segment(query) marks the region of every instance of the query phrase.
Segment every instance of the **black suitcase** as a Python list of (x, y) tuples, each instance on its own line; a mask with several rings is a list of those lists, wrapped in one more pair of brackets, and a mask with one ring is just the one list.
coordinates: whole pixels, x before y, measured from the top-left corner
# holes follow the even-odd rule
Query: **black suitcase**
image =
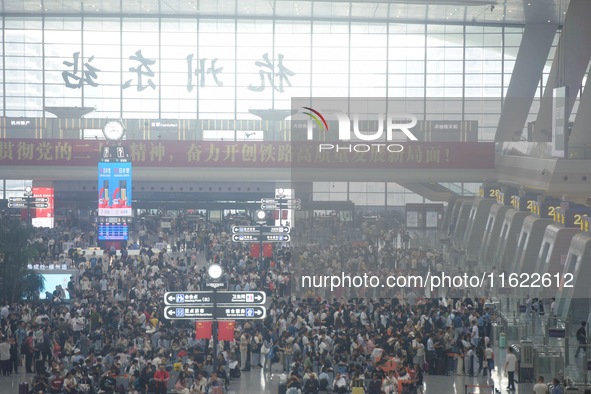
[(29, 385), (27, 382), (23, 382), (19, 384), (19, 394), (28, 394), (29, 392)]
[(278, 394), (286, 394), (287, 390), (286, 383), (281, 383), (278, 388)]
[(35, 360), (35, 372), (37, 373), (41, 373), (46, 371), (46, 366), (44, 361), (42, 360)]
[(235, 368), (230, 370), (230, 378), (240, 378), (241, 376), (241, 372), (239, 368), (237, 367)]

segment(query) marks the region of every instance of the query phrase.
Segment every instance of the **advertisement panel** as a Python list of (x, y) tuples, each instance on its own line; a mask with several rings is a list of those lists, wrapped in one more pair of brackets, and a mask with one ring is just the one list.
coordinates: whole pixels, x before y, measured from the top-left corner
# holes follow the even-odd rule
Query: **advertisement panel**
[(47, 208), (35, 208), (35, 216), (32, 220), (32, 225), (36, 227), (54, 228), (54, 187), (32, 187), (33, 197), (38, 198), (47, 198)]
[(98, 216), (123, 217), (132, 217), (132, 212), (131, 202), (132, 198), (132, 168), (131, 163), (111, 163), (99, 162), (98, 167)]

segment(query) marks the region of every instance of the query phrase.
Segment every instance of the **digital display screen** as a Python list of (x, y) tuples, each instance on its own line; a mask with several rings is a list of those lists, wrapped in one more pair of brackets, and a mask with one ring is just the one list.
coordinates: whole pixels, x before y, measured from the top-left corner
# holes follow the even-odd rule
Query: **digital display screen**
[(98, 216), (125, 217), (132, 217), (132, 208), (131, 204), (132, 198), (132, 165), (130, 162), (124, 163), (112, 163), (98, 162)]
[(128, 240), (128, 224), (124, 223), (100, 223), (98, 226), (98, 241), (111, 240)]
[(45, 285), (44, 289), (40, 292), (39, 297), (41, 299), (46, 299), (45, 291), (46, 292), (54, 293), (53, 292), (56, 288), (56, 286), (61, 285), (64, 290), (66, 295), (66, 299), (70, 299), (69, 293), (67, 289), (67, 283), (69, 282), (71, 274), (41, 274), (45, 280)]

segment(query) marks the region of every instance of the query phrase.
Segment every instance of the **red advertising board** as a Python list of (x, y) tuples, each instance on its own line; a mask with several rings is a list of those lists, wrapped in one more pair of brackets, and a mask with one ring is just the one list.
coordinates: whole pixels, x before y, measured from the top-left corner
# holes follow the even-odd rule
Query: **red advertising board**
[(35, 208), (35, 216), (32, 220), (33, 226), (38, 227), (43, 227), (54, 228), (54, 187), (32, 187), (33, 197), (38, 198), (47, 198), (48, 208)]

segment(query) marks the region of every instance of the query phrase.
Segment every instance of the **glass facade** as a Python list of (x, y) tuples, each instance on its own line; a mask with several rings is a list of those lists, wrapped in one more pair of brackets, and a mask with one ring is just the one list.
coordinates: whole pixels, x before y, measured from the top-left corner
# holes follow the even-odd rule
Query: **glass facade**
[[(167, 119), (259, 119), (249, 111), (256, 109), (290, 109), (291, 97), (415, 97), (446, 98), (444, 106), (431, 108), (426, 104), (426, 120), (478, 120), (480, 140), (493, 140), (504, 96), (509, 83), (523, 29), (516, 27), (371, 22), (230, 18), (74, 17), (18, 17), (6, 16), (2, 19), (4, 67), (0, 89), (5, 92), (1, 110), (4, 116), (43, 117), (45, 106), (96, 107), (92, 117)], [(550, 64), (541, 78), (540, 93)]]

